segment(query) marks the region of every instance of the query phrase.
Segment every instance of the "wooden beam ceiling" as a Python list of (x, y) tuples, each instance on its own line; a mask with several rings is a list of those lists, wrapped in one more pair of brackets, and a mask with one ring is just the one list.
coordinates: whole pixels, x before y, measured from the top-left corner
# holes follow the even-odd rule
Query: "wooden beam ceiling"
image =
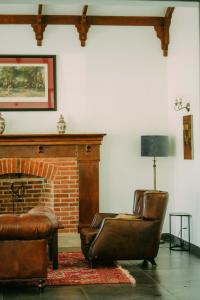
[(171, 22), (172, 14), (174, 10), (174, 7), (167, 7), (166, 13), (164, 17), (142, 16), (91, 16), (87, 15), (88, 5), (85, 5), (83, 8), (82, 15), (43, 15), (42, 12), (43, 5), (39, 4), (38, 9), (38, 13), (35, 15), (22, 15), (6, 14), (0, 15), (0, 25), (12, 24), (17, 25), (31, 25), (34, 31), (38, 46), (42, 46), (43, 34), (47, 25), (73, 25), (76, 27), (79, 34), (79, 38), (82, 46), (86, 46), (85, 45), (87, 38), (87, 34), (90, 26), (132, 26), (153, 26), (161, 42), (161, 46), (164, 56), (168, 56), (169, 34), (169, 30)]

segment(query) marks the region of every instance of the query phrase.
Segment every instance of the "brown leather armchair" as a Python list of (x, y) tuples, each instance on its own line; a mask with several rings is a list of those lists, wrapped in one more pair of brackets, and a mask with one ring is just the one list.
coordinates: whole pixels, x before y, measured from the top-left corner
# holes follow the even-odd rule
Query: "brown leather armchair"
[(82, 250), (85, 256), (93, 267), (97, 261), (129, 260), (144, 260), (144, 262), (150, 261), (156, 267), (155, 258), (158, 254), (161, 233), (168, 199), (168, 192), (159, 191), (137, 190), (135, 193), (133, 215), (121, 216), (116, 214), (98, 213), (96, 214), (90, 227), (81, 229), (80, 233)]

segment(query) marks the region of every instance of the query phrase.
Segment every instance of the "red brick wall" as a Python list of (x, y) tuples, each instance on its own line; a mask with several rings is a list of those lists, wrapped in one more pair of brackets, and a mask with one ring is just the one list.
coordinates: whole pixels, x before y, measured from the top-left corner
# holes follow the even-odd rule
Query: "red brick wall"
[[(20, 176), (20, 178), (17, 176), (13, 176), (13, 174), (8, 174), (6, 175), (1, 175), (0, 178), (0, 213), (17, 213), (17, 214), (26, 212), (31, 208), (39, 204), (40, 203), (44, 203), (44, 187), (46, 183), (45, 179), (34, 176), (26, 175)], [(24, 193), (22, 199), (18, 203), (18, 198), (14, 197), (14, 202), (11, 188), (11, 186), (13, 183), (16, 190), (22, 183), (24, 187)], [(13, 207), (13, 202), (15, 203)]]
[[(59, 221), (61, 221), (65, 227), (64, 232), (77, 232), (77, 228), (79, 220), (79, 179), (77, 162), (75, 158), (32, 158), (34, 159), (15, 158), (7, 159), (0, 159), (0, 175), (7, 174), (16, 174), (14, 173), (38, 176), (38, 181), (34, 176), (34, 180), (27, 176), (27, 186), (26, 193), (27, 199), (25, 202), (24, 209), (26, 210), (38, 204), (43, 204), (52, 207), (58, 217)], [(8, 208), (10, 211), (11, 197), (8, 191), (3, 188), (1, 189), (2, 194), (3, 208), (5, 205), (7, 196)], [(0, 189), (4, 186), (8, 188), (9, 182), (5, 180), (9, 178), (0, 179)], [(16, 207), (17, 209), (19, 203), (18, 203)]]

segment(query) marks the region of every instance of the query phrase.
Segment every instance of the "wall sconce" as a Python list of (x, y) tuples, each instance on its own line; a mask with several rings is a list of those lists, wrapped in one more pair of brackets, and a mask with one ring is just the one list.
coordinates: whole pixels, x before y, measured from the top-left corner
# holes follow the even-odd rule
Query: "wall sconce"
[(187, 111), (188, 113), (190, 110), (190, 103), (186, 103), (185, 107), (184, 105), (183, 107), (182, 98), (177, 98), (176, 97), (175, 102), (174, 108), (176, 112), (177, 111), (181, 110), (185, 108)]

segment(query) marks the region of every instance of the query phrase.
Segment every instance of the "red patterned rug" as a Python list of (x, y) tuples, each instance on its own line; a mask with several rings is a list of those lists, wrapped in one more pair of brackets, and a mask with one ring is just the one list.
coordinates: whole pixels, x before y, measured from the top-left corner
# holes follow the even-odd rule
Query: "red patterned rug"
[(131, 283), (135, 283), (135, 280), (127, 271), (120, 267), (115, 265), (109, 266), (103, 265), (99, 265), (94, 268), (91, 268), (81, 252), (60, 252), (59, 255), (59, 268), (56, 270), (52, 270), (50, 267), (48, 271), (47, 285), (72, 285), (95, 284), (104, 284)]

